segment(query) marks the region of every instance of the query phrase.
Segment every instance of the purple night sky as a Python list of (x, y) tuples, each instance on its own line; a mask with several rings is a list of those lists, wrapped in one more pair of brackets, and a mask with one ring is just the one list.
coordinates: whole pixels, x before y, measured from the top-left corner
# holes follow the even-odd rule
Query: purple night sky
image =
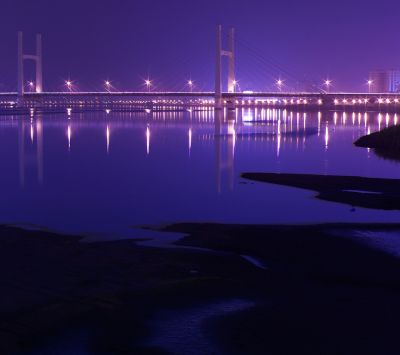
[[(217, 23), (237, 28), (237, 77), (243, 90), (272, 90), (274, 78), (282, 77), (288, 86), (295, 87), (295, 82), (320, 84), (328, 75), (334, 82), (334, 90), (366, 91), (365, 83), (369, 70), (400, 68), (400, 47), (398, 39), (398, 15), (400, 11), (400, 3), (394, 0), (370, 1), (325, 1), (315, 0), (293, 1), (225, 1), (205, 0), (201, 1), (173, 0), (120, 1), (76, 0), (65, 1), (35, 0), (3, 0), (0, 15), (0, 91), (16, 90), (16, 63), (17, 31), (24, 30), (26, 51), (33, 51), (34, 35), (37, 31), (43, 35), (44, 70), (44, 90), (61, 90), (64, 79), (70, 77), (81, 90), (101, 90), (104, 79), (110, 79), (118, 90), (140, 90), (144, 77), (150, 76), (154, 83), (154, 89), (167, 90), (184, 90), (186, 81), (191, 77), (199, 90), (212, 90), (214, 74), (214, 33)], [(33, 65), (26, 68), (26, 79), (32, 77)]]

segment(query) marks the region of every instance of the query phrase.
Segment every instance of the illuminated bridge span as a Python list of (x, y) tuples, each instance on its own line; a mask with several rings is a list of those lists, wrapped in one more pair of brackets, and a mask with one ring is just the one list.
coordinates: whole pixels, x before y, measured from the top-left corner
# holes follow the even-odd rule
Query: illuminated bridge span
[[(268, 107), (325, 110), (373, 110), (396, 111), (400, 108), (400, 94), (382, 93), (337, 93), (329, 92), (330, 81), (326, 80), (327, 91), (311, 92), (282, 91), (283, 82), (280, 78), (277, 82), (278, 92), (255, 92), (251, 91), (237, 92), (238, 84), (235, 75), (235, 32), (233, 28), (229, 30), (227, 49), (223, 49), (222, 36), (222, 27), (218, 25), (216, 35), (215, 92), (192, 92), (193, 81), (189, 80), (190, 92), (157, 92), (151, 91), (151, 80), (146, 80), (148, 92), (114, 92), (110, 82), (106, 80), (106, 92), (74, 92), (71, 80), (66, 82), (68, 92), (43, 92), (42, 49), (41, 35), (37, 35), (35, 54), (26, 55), (23, 46), (23, 34), (18, 32), (18, 70), (17, 74), (18, 90), (14, 93), (0, 93), (0, 113), (22, 113), (43, 110), (114, 110), (132, 110), (157, 111), (203, 109), (232, 109), (244, 107)], [(33, 60), (36, 64), (36, 82), (29, 82), (30, 93), (24, 90), (24, 60)], [(227, 80), (222, 79), (222, 57), (228, 57)], [(225, 80), (228, 87), (223, 90), (222, 85)]]
[[(168, 109), (172, 110), (215, 106), (215, 92), (195, 92), (191, 93), (181, 92), (70, 92), (45, 93), (25, 93), (23, 103), (19, 105), (19, 109), (23, 111), (33, 109), (54, 110), (68, 108), (126, 110), (130, 109), (147, 110)], [(386, 93), (378, 94), (352, 93), (327, 93), (263, 92), (247, 92), (222, 93), (222, 107), (230, 109), (255, 106), (266, 107), (286, 107), (316, 109), (369, 109), (396, 110), (400, 109), (400, 94), (390, 94)], [(0, 98), (0, 110), (4, 112), (17, 109), (18, 104), (18, 93), (1, 93)]]

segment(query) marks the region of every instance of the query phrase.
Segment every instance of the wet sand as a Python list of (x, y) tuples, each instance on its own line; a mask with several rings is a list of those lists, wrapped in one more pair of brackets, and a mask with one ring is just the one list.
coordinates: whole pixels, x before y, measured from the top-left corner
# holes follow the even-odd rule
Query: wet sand
[[(397, 326), (400, 313), (400, 260), (345, 236), (354, 230), (400, 231), (400, 225), (326, 225), (304, 226), (268, 226), (201, 224), (176, 224), (161, 228), (166, 231), (188, 234), (178, 244), (211, 249), (222, 253), (210, 253), (188, 249), (162, 249), (137, 246), (134, 241), (123, 241), (96, 243), (81, 243), (80, 238), (58, 235), (43, 231), (28, 231), (4, 226), (0, 228), (0, 254), (2, 290), (0, 297), (1, 324), (0, 333), (0, 353), (38, 353), (71, 331), (84, 329), (84, 341), (77, 345), (92, 354), (145, 354), (164, 353), (171, 350), (171, 342), (165, 344), (158, 330), (165, 324), (174, 324), (175, 316), (195, 325), (187, 334), (198, 334), (191, 344), (191, 335), (185, 338), (185, 352), (195, 354), (196, 348), (190, 346), (205, 338), (211, 348), (222, 354), (255, 354), (259, 353), (282, 354), (397, 354)], [(256, 304), (241, 311), (219, 312), (215, 306), (236, 299), (245, 304)], [(254, 257), (268, 267), (264, 270), (249, 263), (241, 255)], [(172, 315), (161, 323), (152, 324), (164, 314)], [(183, 348), (176, 346), (176, 354)]]
[(156, 312), (166, 307), (188, 307), (234, 295), (240, 297), (244, 293), (239, 285), (253, 278), (253, 266), (235, 255), (226, 255), (222, 264), (219, 255), (207, 255), (203, 253), (140, 247), (130, 240), (98, 243), (80, 243), (79, 238), (53, 234), (43, 231), (30, 231), (4, 226), (0, 228), (0, 277), (2, 288), (0, 295), (0, 354), (9, 354), (43, 347), (61, 335), (83, 327), (89, 329), (89, 335), (85, 342), (91, 353), (116, 353), (121, 352), (138, 353), (139, 343), (149, 333), (145, 322)]
[(400, 260), (386, 253), (369, 247), (356, 239), (347, 238), (354, 231), (397, 231), (400, 239), (400, 225), (328, 224), (309, 226), (260, 226), (204, 224), (181, 224), (169, 227), (168, 231), (191, 232), (181, 243), (251, 255), (264, 260), (269, 269), (260, 275), (258, 284), (253, 291), (258, 306), (241, 312), (220, 317), (209, 322), (208, 327), (211, 335), (225, 353), (231, 354), (398, 354), (398, 321), (400, 314)]

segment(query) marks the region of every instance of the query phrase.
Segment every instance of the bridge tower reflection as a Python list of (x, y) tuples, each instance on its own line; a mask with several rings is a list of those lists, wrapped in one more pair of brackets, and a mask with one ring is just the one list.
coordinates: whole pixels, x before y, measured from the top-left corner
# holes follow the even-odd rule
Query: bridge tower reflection
[(36, 131), (37, 159), (37, 175), (38, 181), (41, 185), (43, 182), (43, 173), (44, 175), (43, 166), (43, 155), (44, 157), (43, 150), (43, 130), (42, 119), (41, 115), (40, 115), (36, 117)]
[[(34, 131), (36, 131), (36, 159), (29, 159), (29, 147), (26, 146), (26, 128), (27, 122), (23, 119), (19, 119), (18, 124), (18, 149), (19, 171), (19, 178), (20, 186), (25, 187), (26, 168), (29, 162), (33, 162), (36, 163), (36, 168), (37, 180), (39, 184), (43, 184), (44, 174), (44, 160), (43, 131), (42, 117), (39, 114), (35, 119), (35, 124), (32, 117), (31, 122), (31, 128), (30, 132), (32, 144), (34, 144)], [(28, 150), (28, 159), (26, 154)]]
[(24, 188), (25, 182), (25, 121), (21, 118), (18, 123), (18, 147), (19, 153), (18, 151), (19, 159), (19, 176), (20, 186)]
[[(215, 110), (215, 127), (214, 132), (216, 172), (216, 184), (217, 192), (221, 194), (222, 176), (224, 171), (227, 171), (229, 189), (233, 191), (234, 185), (234, 159), (236, 138), (235, 125), (235, 110), (228, 110), (224, 112), (224, 110)], [(226, 113), (226, 117), (224, 117), (224, 113)]]

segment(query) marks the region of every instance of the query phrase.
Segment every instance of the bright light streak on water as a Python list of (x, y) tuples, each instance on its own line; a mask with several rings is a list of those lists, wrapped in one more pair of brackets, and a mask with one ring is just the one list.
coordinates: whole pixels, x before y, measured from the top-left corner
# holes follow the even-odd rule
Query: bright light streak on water
[(146, 131), (146, 150), (148, 156), (150, 153), (150, 130), (149, 126), (147, 126)]
[(107, 153), (109, 153), (110, 143), (110, 132), (109, 125), (107, 125), (106, 130), (106, 147)]

